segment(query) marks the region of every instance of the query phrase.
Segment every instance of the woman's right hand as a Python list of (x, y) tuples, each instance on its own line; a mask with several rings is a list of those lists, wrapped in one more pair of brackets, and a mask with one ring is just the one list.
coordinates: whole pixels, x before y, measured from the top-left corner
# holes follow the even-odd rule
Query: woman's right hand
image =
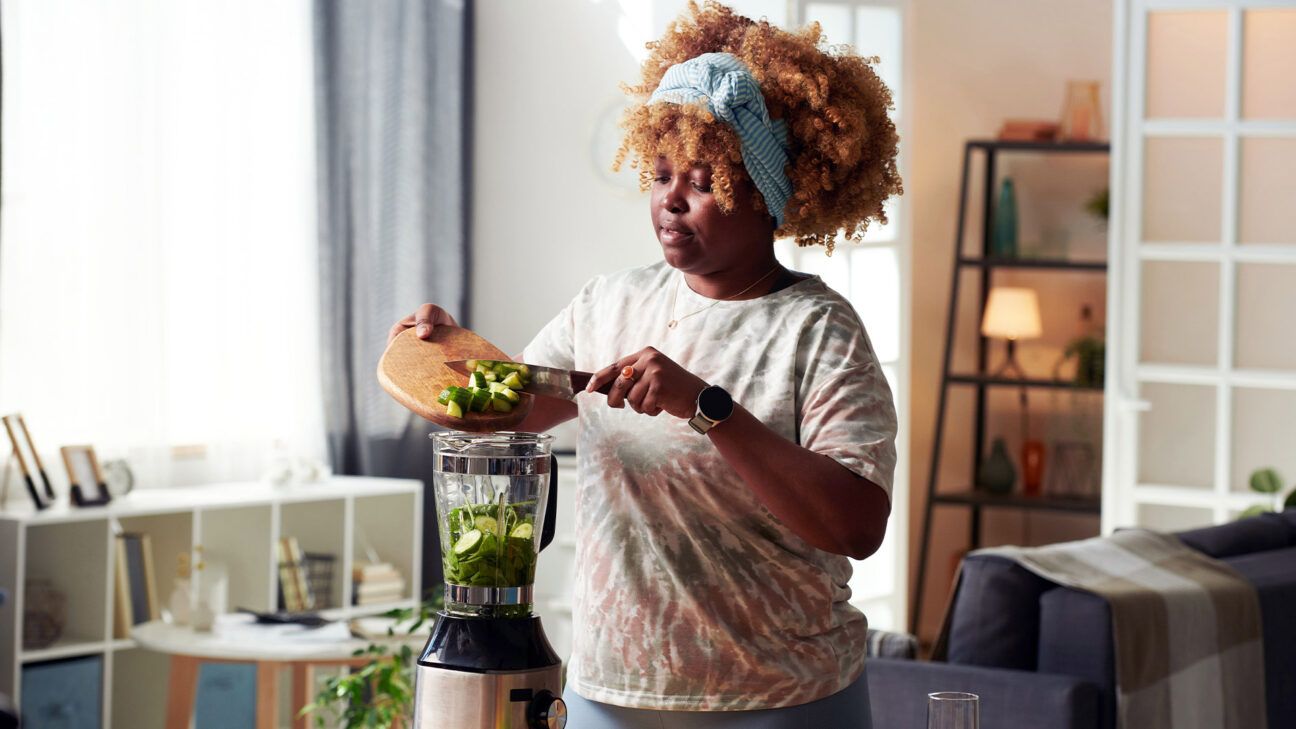
[(417, 327), (417, 336), (422, 339), (428, 339), (434, 327), (443, 325), (454, 326), (459, 326), (452, 316), (439, 306), (429, 303), (424, 303), (412, 314), (394, 324), (389, 332), (388, 345), (400, 333), (412, 327)]

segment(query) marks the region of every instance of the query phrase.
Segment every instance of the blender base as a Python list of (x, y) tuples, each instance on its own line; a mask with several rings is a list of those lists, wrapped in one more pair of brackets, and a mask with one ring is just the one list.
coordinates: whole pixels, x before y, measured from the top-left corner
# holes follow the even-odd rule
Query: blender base
[(561, 661), (546, 639), (539, 617), (507, 618), (467, 617), (440, 612), (426, 647), (416, 664), (414, 729), (563, 729), (566, 722), (565, 706), (561, 699)]
[(561, 667), (555, 666), (541, 669), (506, 673), (480, 673), (419, 665), (416, 683), (414, 729), (529, 729), (541, 727), (561, 727), (565, 724), (537, 716), (535, 712), (551, 697), (561, 696)]

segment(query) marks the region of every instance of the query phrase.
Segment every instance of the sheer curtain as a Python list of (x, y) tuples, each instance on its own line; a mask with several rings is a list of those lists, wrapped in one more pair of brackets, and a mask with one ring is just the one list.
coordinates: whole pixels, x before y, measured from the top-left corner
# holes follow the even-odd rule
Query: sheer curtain
[(311, 20), (309, 0), (113, 0), (10, 0), (4, 3), (3, 201), (0, 210), (0, 412), (23, 411), (38, 449), (50, 454), (65, 444), (92, 443), (102, 456), (127, 456), (142, 487), (256, 478), (276, 454), (324, 458), (317, 320), (318, 293)]

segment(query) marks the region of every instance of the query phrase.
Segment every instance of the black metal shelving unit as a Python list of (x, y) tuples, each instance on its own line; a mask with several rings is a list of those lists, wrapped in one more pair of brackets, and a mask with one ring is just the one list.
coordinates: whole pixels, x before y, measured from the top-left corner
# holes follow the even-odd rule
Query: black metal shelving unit
[[(984, 312), (994, 271), (1014, 269), (1044, 272), (1088, 272), (1106, 274), (1106, 262), (1035, 259), (997, 258), (990, 255), (998, 154), (1016, 152), (1056, 154), (1107, 154), (1110, 145), (1093, 142), (1043, 142), (971, 140), (965, 143), (962, 163), (951, 292), (948, 306), (941, 385), (924, 512), (917, 577), (911, 609), (910, 632), (918, 634), (927, 570), (933, 509), (935, 505), (969, 507), (971, 549), (980, 546), (981, 511), (988, 508), (1009, 508), (1099, 515), (1101, 499), (1015, 494), (990, 494), (968, 487), (955, 491), (938, 491), (937, 486), (949, 391), (951, 387), (971, 387), (976, 389), (973, 463), (972, 474), (978, 473), (985, 446), (986, 393), (993, 387), (1070, 389), (1101, 392), (1102, 387), (1080, 387), (1072, 383), (1041, 379), (1006, 379), (987, 375), (988, 348), (986, 337), (977, 336), (977, 371), (973, 373), (954, 373), (951, 368), (961, 275), (965, 269), (978, 269), (980, 292), (976, 321), (980, 322)], [(969, 181), (974, 152), (985, 154), (980, 256), (968, 256), (963, 253)]]

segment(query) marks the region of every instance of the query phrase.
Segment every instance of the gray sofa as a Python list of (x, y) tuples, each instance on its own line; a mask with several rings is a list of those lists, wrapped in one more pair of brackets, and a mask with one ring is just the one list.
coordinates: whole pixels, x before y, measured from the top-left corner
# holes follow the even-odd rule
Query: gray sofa
[[(1062, 729), (1110, 729), (1115, 726), (1115, 674), (1109, 607), (1096, 596), (1053, 584), (998, 556), (972, 555), (964, 561), (961, 586), (951, 609), (947, 663), (876, 659), (869, 662), (869, 680), (875, 726), (900, 729), (925, 727), (926, 694), (935, 691), (967, 691), (981, 695), (982, 725), (1002, 729), (1048, 727)], [(1296, 727), (1296, 509), (1176, 534), (1184, 543), (1231, 566), (1256, 587), (1263, 625), (1267, 713), (1270, 727)]]

